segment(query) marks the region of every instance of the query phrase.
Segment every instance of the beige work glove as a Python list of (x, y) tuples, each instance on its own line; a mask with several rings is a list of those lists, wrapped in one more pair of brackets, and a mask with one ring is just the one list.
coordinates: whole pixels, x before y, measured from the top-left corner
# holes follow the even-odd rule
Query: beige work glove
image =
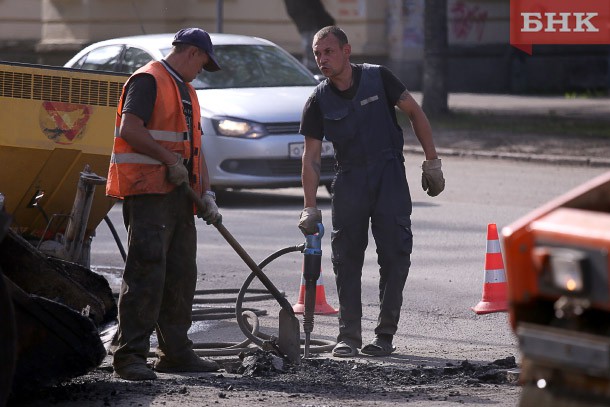
[(184, 166), (182, 156), (178, 155), (175, 164), (167, 165), (168, 169), (167, 178), (172, 184), (180, 186), (184, 183), (189, 183), (189, 176), (187, 168)]
[(204, 204), (205, 210), (199, 210), (198, 208), (197, 215), (198, 217), (203, 219), (208, 224), (214, 224), (221, 223), (222, 217), (220, 213), (217, 205), (214, 196), (207, 193), (203, 195), (202, 200)]
[(425, 160), (422, 165), (422, 186), (423, 190), (427, 192), (428, 195), (433, 197), (439, 195), (443, 191), (445, 186), (445, 182), (442, 171), (441, 166), (441, 159), (433, 159), (431, 160)]
[(298, 226), (304, 235), (312, 235), (318, 232), (318, 223), (322, 223), (322, 217), (321, 210), (314, 207), (305, 207), (301, 213), (299, 222)]

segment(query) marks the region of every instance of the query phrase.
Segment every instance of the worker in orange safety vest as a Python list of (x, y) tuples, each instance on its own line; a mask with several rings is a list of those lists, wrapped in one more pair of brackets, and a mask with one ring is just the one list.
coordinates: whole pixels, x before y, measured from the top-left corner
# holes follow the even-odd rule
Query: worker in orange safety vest
[(192, 203), (183, 184), (187, 183), (203, 198), (205, 210), (197, 214), (209, 223), (221, 222), (221, 217), (210, 187), (207, 169), (201, 146), (200, 106), (194, 89), (189, 83), (204, 70), (212, 72), (220, 69), (209, 34), (198, 28), (188, 28), (179, 31), (174, 38), (172, 50), (164, 60), (151, 62), (136, 71), (125, 83), (117, 111), (114, 144), (110, 163), (106, 194), (123, 200), (123, 217), (128, 233), (128, 252), (118, 304), (119, 314), (119, 328), (112, 347), (115, 376), (129, 380), (153, 380), (157, 374), (146, 365), (150, 347), (150, 337), (155, 329), (158, 340), (158, 357), (153, 369), (160, 372), (198, 372), (219, 370), (215, 361), (198, 357), (187, 334), (191, 325), (192, 307), (197, 277), (196, 252), (197, 242)]

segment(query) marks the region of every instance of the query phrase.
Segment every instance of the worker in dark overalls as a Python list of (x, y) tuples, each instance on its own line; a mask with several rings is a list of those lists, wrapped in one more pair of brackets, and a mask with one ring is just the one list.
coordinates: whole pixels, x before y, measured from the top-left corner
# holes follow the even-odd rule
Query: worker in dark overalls
[[(351, 47), (344, 32), (336, 26), (328, 26), (317, 32), (313, 41), (313, 50), (317, 65), (327, 79), (317, 86), (304, 108), (300, 131), (305, 137), (302, 174), (305, 207), (301, 214), (299, 225), (304, 234), (314, 234), (323, 217), (315, 202), (320, 176), (322, 142), (324, 137), (333, 143), (338, 170), (332, 186), (332, 259), (339, 299), (339, 333), (333, 355), (339, 357), (356, 356), (360, 347), (362, 353), (375, 356), (386, 356), (394, 351), (393, 337), (396, 333), (403, 299), (402, 294), (409, 270), (412, 247), (411, 216), (412, 204), (405, 172), (403, 150), (404, 138), (396, 117), (394, 106), (406, 113), (425, 154), (422, 170), (422, 187), (432, 197), (443, 191), (445, 183), (433, 139), (430, 125), (424, 113), (399, 79), (383, 66), (350, 63)], [(380, 274), (379, 290), (380, 311), (373, 341), (362, 348), (361, 315), (361, 278), (365, 252), (368, 242), (369, 221), (376, 244)]]

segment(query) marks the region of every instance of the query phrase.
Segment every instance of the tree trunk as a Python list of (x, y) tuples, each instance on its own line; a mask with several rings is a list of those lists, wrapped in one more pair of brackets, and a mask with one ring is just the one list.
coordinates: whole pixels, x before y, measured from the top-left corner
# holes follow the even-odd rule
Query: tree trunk
[(425, 40), (424, 51), (423, 76), (423, 96), (422, 107), (428, 116), (436, 116), (448, 113), (447, 67), (447, 0), (425, 0), (424, 23), (424, 36)]
[(317, 65), (313, 56), (312, 47), (312, 40), (317, 31), (326, 26), (335, 25), (335, 20), (326, 10), (321, 0), (284, 0), (287, 13), (295, 24), (301, 36), (302, 63), (308, 68), (313, 71), (318, 72)]

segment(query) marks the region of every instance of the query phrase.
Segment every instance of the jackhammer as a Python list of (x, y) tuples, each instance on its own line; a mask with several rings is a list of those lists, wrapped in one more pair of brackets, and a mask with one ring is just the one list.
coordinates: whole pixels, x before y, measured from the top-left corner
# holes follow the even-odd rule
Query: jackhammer
[(321, 248), (321, 239), (324, 234), (324, 227), (320, 222), (318, 225), (318, 233), (306, 236), (305, 248), (303, 252), (304, 256), (303, 271), (303, 277), (305, 284), (303, 324), (303, 328), (305, 335), (304, 358), (309, 358), (310, 337), (314, 324), (314, 315), (316, 300), (317, 281), (320, 277), (322, 249)]

